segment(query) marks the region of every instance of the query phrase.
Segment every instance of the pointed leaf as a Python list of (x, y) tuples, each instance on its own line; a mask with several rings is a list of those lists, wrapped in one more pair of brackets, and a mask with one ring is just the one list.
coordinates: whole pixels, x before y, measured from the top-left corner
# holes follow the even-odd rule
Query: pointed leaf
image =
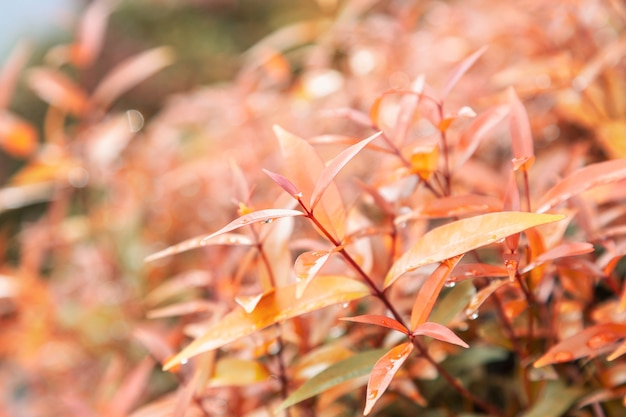
[(454, 87), (460, 79), (474, 64), (483, 54), (487, 50), (487, 46), (483, 46), (478, 50), (468, 57), (459, 63), (457, 67), (453, 70), (448, 79), (444, 87), (441, 92), (441, 101), (443, 102), (449, 93)]
[(423, 284), (418, 293), (413, 305), (410, 322), (410, 327), (413, 331), (420, 325), (426, 322), (441, 291), (445, 283), (451, 272), (463, 256), (463, 254), (450, 259), (444, 260)]
[(97, 86), (92, 96), (92, 100), (102, 107), (106, 108), (122, 94), (159, 71), (173, 62), (173, 51), (168, 47), (157, 47), (139, 54), (131, 57), (122, 62), (110, 71)]
[(448, 328), (440, 324), (432, 322), (425, 322), (417, 327), (412, 333), (413, 336), (422, 335), (428, 336), (438, 340), (446, 342), (457, 345), (462, 347), (469, 348), (469, 345), (461, 339), (453, 332)]
[(387, 316), (379, 315), (368, 314), (366, 315), (347, 317), (341, 318), (340, 320), (362, 323), (372, 324), (388, 328), (406, 334), (410, 333), (406, 327), (396, 320)]
[(477, 293), (473, 296), (466, 309), (465, 312), (466, 315), (471, 318), (476, 318), (478, 313), (477, 312), (480, 307), (487, 299), (491, 295), (502, 286), (511, 284), (509, 280), (495, 280), (488, 285), (484, 287)]
[(469, 195), (459, 195), (443, 197), (423, 202), (418, 208), (411, 212), (396, 218), (396, 224), (400, 224), (414, 218), (441, 218), (461, 216), (480, 213), (502, 211), (502, 204), (501, 200), (495, 197), (467, 194)]
[(456, 221), (434, 229), (424, 235), (405, 253), (396, 261), (386, 276), (384, 287), (387, 288), (403, 274), (428, 264), (441, 261), (470, 251), (495, 242), (508, 236), (539, 225), (562, 220), (566, 216), (516, 212), (499, 212), (486, 214)]
[(509, 113), (510, 107), (506, 105), (500, 105), (489, 109), (479, 115), (471, 121), (469, 125), (462, 133), (456, 148), (456, 153), (455, 170), (457, 170), (474, 154), (480, 143), (490, 131), (494, 129)]
[(87, 98), (85, 92), (64, 74), (56, 70), (43, 68), (30, 69), (27, 76), (27, 80), (30, 87), (42, 100), (53, 106), (77, 116), (82, 115), (86, 108)]
[(104, 0), (97, 0), (90, 3), (83, 13), (76, 35), (76, 42), (71, 48), (71, 61), (78, 67), (84, 68), (91, 65), (100, 52), (103, 44), (109, 17), (111, 13), (111, 6), (109, 2)]
[(626, 159), (618, 159), (592, 164), (575, 171), (559, 182), (553, 187), (545, 193), (539, 203), (539, 207), (536, 211), (540, 213), (546, 212), (558, 204), (586, 190), (596, 186), (622, 180), (626, 178)]
[(221, 321), (209, 328), (202, 336), (195, 340), (165, 364), (163, 369), (167, 370), (192, 357), (203, 352), (210, 351), (276, 323), (335, 304), (342, 303), (361, 298), (370, 294), (369, 288), (361, 282), (341, 276), (320, 276), (312, 282), (304, 295), (298, 300), (295, 296), (296, 288), (295, 284), (282, 288), (278, 288), (273, 292), (263, 296), (252, 313), (247, 313), (243, 308), (239, 307), (223, 317)]
[(450, 277), (449, 282), (457, 282), (478, 277), (495, 277), (495, 278), (508, 276), (507, 270), (501, 266), (479, 263), (467, 263), (465, 264), (457, 265)]
[(368, 382), (367, 391), (366, 403), (364, 411), (364, 415), (368, 415), (377, 401), (379, 400), (390, 384), (393, 378), (412, 351), (414, 347), (411, 342), (407, 342), (393, 348), (377, 361), (373, 368)]
[(521, 272), (522, 274), (526, 273), (540, 265), (550, 261), (566, 257), (575, 256), (593, 252), (594, 248), (593, 244), (585, 242), (575, 242), (573, 243), (565, 243), (557, 246), (536, 257), (534, 261), (526, 266)]
[(310, 210), (313, 210), (320, 200), (325, 191), (332, 182), (336, 176), (346, 164), (352, 160), (358, 153), (374, 139), (381, 135), (382, 131), (375, 134), (346, 149), (339, 154), (327, 165), (318, 178), (312, 193), (310, 201)]
[(533, 141), (531, 130), (530, 122), (525, 108), (519, 99), (512, 86), (508, 91), (509, 101), (511, 108), (509, 123), (512, 142), (513, 154), (513, 160), (514, 170), (517, 171), (518, 169), (527, 170), (531, 167), (535, 159)]
[[(305, 201), (310, 201), (317, 181), (326, 167), (324, 163), (314, 148), (303, 139), (290, 133), (276, 125), (274, 130), (279, 142), (289, 176), (297, 183)], [(325, 195), (318, 204), (315, 216), (322, 226), (337, 240), (342, 240), (345, 232), (345, 224), (346, 214), (341, 194), (334, 183), (329, 183)]]
[(308, 251), (310, 252), (305, 252), (298, 256), (294, 265), (294, 270), (297, 280), (296, 298), (300, 298), (309, 284), (318, 273), (329, 258), (332, 252), (322, 251)]
[(219, 230), (202, 239), (202, 242), (207, 242), (218, 236), (223, 234), (251, 224), (261, 222), (270, 223), (278, 218), (301, 216), (305, 214), (301, 211), (288, 209), (265, 209), (246, 214), (233, 221)]
[(534, 363), (534, 367), (541, 367), (549, 364), (572, 361), (587, 356), (592, 356), (596, 355), (598, 351), (607, 346), (612, 344), (626, 336), (626, 324), (609, 323), (605, 323), (586, 328), (581, 332), (573, 336), (563, 340), (551, 348), (541, 357)]
[(225, 233), (208, 239), (205, 235), (195, 237), (174, 245), (148, 256), (144, 260), (144, 262), (149, 262), (200, 247), (212, 245), (234, 245), (249, 246), (254, 244), (254, 241), (249, 237), (241, 234), (233, 233)]
[(293, 197), (297, 199), (302, 197), (302, 192), (298, 190), (298, 189), (290, 180), (283, 176), (265, 169), (262, 170), (277, 184), (285, 191)]
[(386, 349), (378, 349), (355, 354), (330, 366), (304, 383), (295, 391), (279, 406), (278, 411), (286, 408), (326, 391), (331, 388), (343, 382), (369, 374), (377, 361), (386, 351)]

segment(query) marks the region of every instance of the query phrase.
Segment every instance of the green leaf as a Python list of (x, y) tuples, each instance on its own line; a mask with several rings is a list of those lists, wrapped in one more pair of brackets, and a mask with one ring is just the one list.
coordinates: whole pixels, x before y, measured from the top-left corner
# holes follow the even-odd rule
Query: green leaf
[(469, 302), (476, 293), (476, 290), (471, 280), (467, 280), (460, 282), (446, 292), (436, 305), (429, 318), (430, 321), (446, 325), (452, 321), (459, 313), (465, 309)]
[(558, 381), (550, 381), (547, 385), (541, 399), (529, 410), (519, 417), (557, 417), (561, 416), (583, 395), (584, 391), (580, 388), (568, 387), (564, 386), (562, 382)]
[(358, 353), (348, 358), (334, 364), (329, 367), (304, 383), (295, 391), (279, 406), (278, 411), (284, 409), (321, 393), (345, 381), (363, 376), (369, 374), (380, 357), (386, 353), (387, 349), (377, 349)]
[(389, 271), (385, 279), (384, 288), (390, 287), (401, 275), (425, 265), (445, 260), (463, 254), (480, 247), (490, 244), (514, 234), (536, 226), (564, 219), (564, 215), (553, 215), (522, 212), (496, 212), (459, 220), (434, 229), (425, 234), (405, 253), (396, 261)]

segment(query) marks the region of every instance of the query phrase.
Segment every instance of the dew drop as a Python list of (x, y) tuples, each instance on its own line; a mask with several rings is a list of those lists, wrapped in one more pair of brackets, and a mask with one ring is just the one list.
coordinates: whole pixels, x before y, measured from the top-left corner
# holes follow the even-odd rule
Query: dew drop
[(374, 399), (376, 398), (378, 394), (378, 390), (376, 389), (372, 389), (368, 394), (367, 399)]
[(180, 362), (181, 365), (184, 365), (188, 363), (188, 359), (182, 359)]
[(391, 371), (392, 370), (394, 366), (391, 364), (390, 364), (385, 367), (387, 371)]
[(553, 361), (558, 362), (564, 362), (571, 361), (574, 357), (572, 353), (567, 351), (560, 351), (562, 352), (558, 352), (553, 355)]
[(350, 303), (346, 302), (342, 304), (342, 308), (348, 308), (349, 304)]
[(468, 315), (468, 318), (471, 320), (476, 320), (479, 316), (478, 311), (477, 313), (476, 311)]
[(454, 281), (448, 281), (443, 285), (447, 288), (452, 288), (456, 286), (456, 282)]
[(270, 218), (269, 219), (265, 219), (263, 222), (264, 224), (268, 224), (273, 222), (276, 219)]

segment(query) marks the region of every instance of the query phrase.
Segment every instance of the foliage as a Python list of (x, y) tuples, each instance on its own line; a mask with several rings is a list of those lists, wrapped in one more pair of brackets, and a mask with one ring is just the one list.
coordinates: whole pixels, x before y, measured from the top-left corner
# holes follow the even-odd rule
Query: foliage
[[(180, 47), (153, 45), (146, 50), (107, 60), (107, 23), (121, 20), (111, 2), (95, 0), (84, 11), (71, 44), (53, 48), (41, 64), (27, 68), (29, 50), (18, 46), (0, 71), (0, 146), (5, 156), (22, 163), (0, 189), (1, 243), (5, 250), (0, 277), (0, 409), (5, 415), (166, 416), (326, 416), (365, 415), (620, 416), (626, 405), (626, 290), (624, 260), (626, 252), (626, 103), (624, 99), (626, 7), (616, 1), (501, 2), (490, 0), (451, 1), (323, 1), (307, 4), (323, 17), (284, 24), (240, 54), (231, 49), (227, 67), (238, 67), (231, 80), (174, 93), (155, 78), (175, 67)], [(22, 81), (47, 107), (40, 126), (12, 107), (13, 93)], [(235, 15), (236, 2), (219, 2)]]

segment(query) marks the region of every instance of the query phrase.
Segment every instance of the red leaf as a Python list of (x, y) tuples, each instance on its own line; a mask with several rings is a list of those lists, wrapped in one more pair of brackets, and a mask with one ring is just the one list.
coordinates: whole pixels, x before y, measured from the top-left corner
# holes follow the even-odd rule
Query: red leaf
[(429, 322), (425, 322), (417, 327), (412, 333), (413, 336), (422, 335), (428, 336), (438, 340), (446, 342), (457, 345), (462, 347), (469, 348), (469, 345), (466, 343), (447, 327), (437, 323)]
[(371, 411), (374, 405), (387, 389), (393, 378), (412, 351), (414, 347), (412, 343), (407, 342), (393, 348), (380, 359), (376, 363), (373, 368), (368, 381), (366, 403), (364, 411), (364, 415), (368, 415)]
[(443, 261), (424, 283), (418, 293), (413, 305), (410, 322), (410, 328), (415, 329), (422, 324), (426, 322), (439, 295), (448, 277), (453, 269), (463, 256), (463, 254)]
[(310, 201), (310, 210), (312, 211), (320, 200), (323, 194), (336, 176), (347, 163), (363, 149), (366, 145), (379, 136), (383, 132), (379, 132), (344, 150), (331, 161), (321, 173), (315, 184)]
[(541, 367), (550, 364), (570, 361), (587, 356), (593, 356), (597, 354), (605, 347), (614, 343), (618, 340), (626, 336), (626, 324), (606, 323), (590, 327), (575, 335), (563, 340), (551, 348), (541, 357), (534, 363), (534, 367)]
[(533, 141), (529, 119), (526, 110), (512, 87), (508, 91), (511, 109), (510, 120), (510, 129), (514, 156), (513, 160), (514, 170), (516, 171), (521, 168), (525, 170), (529, 169), (532, 165), (534, 161), (534, 152)]
[(626, 159), (618, 159), (592, 164), (577, 170), (562, 180), (544, 194), (543, 198), (540, 200), (539, 207), (536, 211), (540, 213), (546, 212), (558, 204), (586, 190), (596, 186), (613, 182), (619, 181), (626, 178)]
[(285, 191), (293, 197), (297, 199), (302, 198), (302, 192), (298, 190), (298, 189), (290, 180), (283, 176), (265, 169), (262, 170), (277, 184)]
[(449, 93), (454, 87), (460, 79), (474, 64), (482, 55), (487, 49), (487, 46), (483, 46), (478, 50), (458, 64), (456, 68), (452, 72), (449, 77), (441, 93), (441, 101), (443, 102)]
[(367, 315), (340, 318), (342, 320), (354, 322), (373, 324), (395, 330), (405, 334), (410, 334), (407, 328), (395, 319), (386, 316), (380, 315), (367, 314)]

